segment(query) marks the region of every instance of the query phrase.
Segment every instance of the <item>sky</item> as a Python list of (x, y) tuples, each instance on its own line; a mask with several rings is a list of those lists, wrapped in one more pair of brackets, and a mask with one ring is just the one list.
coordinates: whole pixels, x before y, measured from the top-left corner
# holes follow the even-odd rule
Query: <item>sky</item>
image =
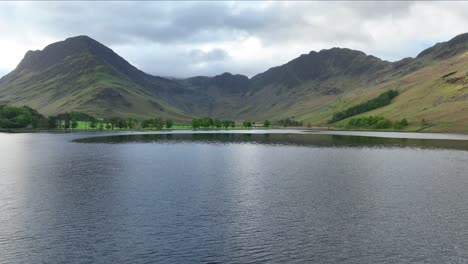
[(77, 35), (87, 35), (109, 47), (141, 70), (154, 75), (176, 77), (211, 76), (227, 72), (242, 74), (250, 77), (271, 67), (281, 65), (303, 54), (333, 47), (342, 47), (360, 50), (368, 54), (390, 61), (416, 56), (420, 51), (442, 41), (446, 41), (459, 34), (468, 32), (468, 2), (289, 2), (194, 2), (108, 2), (75, 1), (71, 2), (0, 2), (0, 77), (6, 74), (17, 66), (28, 50), (40, 50), (49, 44)]

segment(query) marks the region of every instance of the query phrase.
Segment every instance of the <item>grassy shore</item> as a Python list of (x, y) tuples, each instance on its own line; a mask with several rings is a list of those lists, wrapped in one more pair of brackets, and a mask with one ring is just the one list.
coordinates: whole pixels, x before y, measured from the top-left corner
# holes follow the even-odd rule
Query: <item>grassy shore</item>
[(78, 127), (74, 129), (57, 129), (53, 130), (49, 129), (41, 129), (23, 128), (19, 129), (15, 128), (0, 128), (0, 132), (7, 133), (20, 133), (43, 132), (77, 132), (92, 131), (115, 132), (119, 131), (138, 132), (148, 132), (169, 131), (190, 130), (201, 131), (208, 130), (224, 131), (247, 130), (262, 130), (277, 129), (292, 130), (290, 129), (301, 130), (326, 131), (359, 131), (390, 132), (406, 132), (429, 133), (451, 133), (468, 134), (468, 129), (463, 131), (446, 131), (438, 129), (433, 129), (439, 127), (432, 124), (424, 126), (416, 125), (409, 125), (409, 126), (399, 130), (391, 128), (385, 129), (350, 128), (339, 126), (330, 126), (292, 127), (272, 126), (267, 128), (263, 127), (255, 127), (247, 128), (240, 126), (225, 128), (204, 128), (194, 129), (189, 125), (175, 125), (170, 128), (162, 128), (161, 130), (143, 129), (139, 128), (131, 129), (120, 129), (116, 128), (112, 129), (91, 129), (89, 123), (84, 121), (78, 121)]

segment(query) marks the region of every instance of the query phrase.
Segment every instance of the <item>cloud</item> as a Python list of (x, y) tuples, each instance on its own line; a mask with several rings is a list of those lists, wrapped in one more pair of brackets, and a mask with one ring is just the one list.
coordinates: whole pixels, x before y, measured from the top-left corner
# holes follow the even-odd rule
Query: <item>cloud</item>
[(468, 27), (468, 2), (250, 2), (84, 2), (0, 2), (0, 42), (2, 46), (0, 53), (0, 76), (16, 67), (28, 49), (41, 49), (48, 44), (76, 35), (88, 35), (110, 47), (144, 71), (158, 75), (181, 77), (200, 75), (214, 75), (227, 71), (251, 76), (274, 66), (281, 65), (303, 53), (333, 47), (346, 47), (360, 50), (387, 60), (396, 60), (409, 56), (415, 56), (425, 47), (467, 31)]
[(229, 55), (225, 50), (216, 48), (216, 49), (205, 51), (198, 49), (190, 50), (189, 55), (193, 60), (196, 63), (200, 63), (216, 61), (222, 61), (228, 58), (230, 56)]

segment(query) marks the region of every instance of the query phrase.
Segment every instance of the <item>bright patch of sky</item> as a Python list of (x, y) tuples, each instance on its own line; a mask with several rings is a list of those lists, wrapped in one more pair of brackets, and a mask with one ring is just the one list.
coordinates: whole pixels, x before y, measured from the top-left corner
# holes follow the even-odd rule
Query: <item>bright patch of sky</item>
[(201, 75), (213, 75), (229, 72), (252, 76), (274, 66), (281, 65), (305, 53), (336, 47), (356, 49), (383, 59), (392, 61), (415, 56), (424, 49), (440, 41), (446, 41), (459, 34), (468, 32), (468, 2), (355, 2), (141, 2), (86, 2), (0, 2), (0, 77), (14, 69), (28, 50), (42, 49), (48, 44), (78, 35), (87, 35), (110, 47), (131, 63), (148, 73), (163, 76), (185, 77)]

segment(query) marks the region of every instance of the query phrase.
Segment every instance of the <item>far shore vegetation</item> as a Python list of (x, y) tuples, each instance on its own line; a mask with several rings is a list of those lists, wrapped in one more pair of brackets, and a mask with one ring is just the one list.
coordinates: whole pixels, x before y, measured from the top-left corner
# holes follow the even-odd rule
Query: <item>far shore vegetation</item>
[(396, 121), (392, 122), (391, 120), (387, 119), (382, 116), (368, 116), (370, 117), (365, 117), (351, 118), (348, 122), (345, 127), (350, 128), (355, 128), (378, 129), (388, 129), (392, 128), (396, 130), (400, 130), (408, 126), (409, 125), (408, 120), (404, 118), (398, 121)]
[(400, 94), (397, 90), (389, 90), (382, 93), (377, 97), (357, 105), (351, 107), (343, 111), (335, 113), (332, 117), (329, 123), (333, 123), (347, 118), (353, 116), (373, 110), (390, 104), (393, 98), (394, 98)]
[(206, 117), (192, 120), (191, 124), (177, 124), (171, 119), (164, 119), (160, 117), (156, 117), (143, 120), (132, 118), (111, 117), (109, 118), (98, 118), (85, 113), (75, 112), (62, 113), (54, 116), (45, 117), (32, 108), (25, 106), (20, 107), (8, 105), (0, 105), (0, 129), (7, 129), (56, 130), (152, 130), (175, 129), (239, 129), (262, 128), (269, 128), (272, 123), (268, 120), (261, 122), (254, 122), (247, 120), (243, 121), (225, 120), (221, 120), (216, 118)]
[[(77, 112), (62, 113), (54, 116), (45, 117), (35, 110), (26, 106), (22, 106), (0, 105), (0, 130), (6, 131), (25, 130), (89, 130), (93, 131), (132, 130), (164, 130), (221, 129), (225, 130), (232, 129), (268, 128), (272, 127), (277, 128), (285, 128), (290, 127), (305, 128), (302, 121), (297, 120), (293, 117), (278, 120), (273, 122), (268, 120), (254, 122), (249, 120), (239, 121), (209, 117), (197, 118), (192, 119), (191, 123), (177, 123), (171, 119), (164, 119), (161, 117), (155, 117), (143, 120), (132, 118), (111, 117), (107, 118), (95, 117), (85, 113)], [(399, 130), (406, 129), (410, 124), (406, 118), (399, 120), (390, 120), (380, 116), (368, 116), (351, 118), (345, 123), (338, 125), (337, 128), (352, 129), (375, 130)], [(424, 119), (417, 123), (417, 127), (426, 127), (431, 125)], [(306, 126), (310, 129), (310, 123)]]

